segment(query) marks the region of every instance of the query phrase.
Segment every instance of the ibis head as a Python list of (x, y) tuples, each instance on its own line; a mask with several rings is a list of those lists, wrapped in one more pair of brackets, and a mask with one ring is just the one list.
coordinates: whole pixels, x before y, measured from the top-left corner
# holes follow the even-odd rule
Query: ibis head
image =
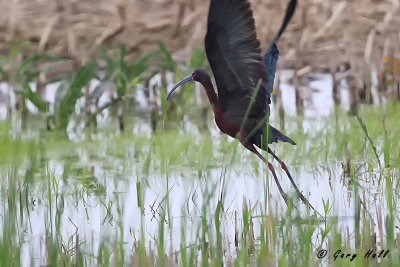
[(170, 97), (176, 89), (187, 83), (192, 81), (196, 81), (201, 83), (203, 84), (208, 80), (210, 80), (210, 78), (208, 74), (205, 70), (201, 69), (197, 69), (193, 71), (191, 75), (183, 79), (176, 84), (171, 90), (168, 94), (166, 99), (169, 100)]

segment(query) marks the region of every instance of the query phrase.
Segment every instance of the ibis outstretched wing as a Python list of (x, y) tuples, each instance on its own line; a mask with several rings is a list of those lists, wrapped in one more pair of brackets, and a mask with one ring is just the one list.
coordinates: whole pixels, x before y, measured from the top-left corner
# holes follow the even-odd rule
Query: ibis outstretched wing
[[(211, 2), (208, 20), (208, 30), (205, 41), (206, 54), (215, 78), (218, 91), (218, 97), (224, 111), (226, 120), (231, 123), (241, 124), (246, 114), (251, 118), (257, 119), (264, 118), (269, 113), (270, 94), (267, 90), (267, 78), (266, 71), (261, 53), (260, 44), (256, 36), (255, 25), (249, 1), (247, 0), (212, 0)], [(254, 98), (254, 101), (250, 108), (249, 112), (247, 112), (259, 80), (262, 81), (257, 94)]]

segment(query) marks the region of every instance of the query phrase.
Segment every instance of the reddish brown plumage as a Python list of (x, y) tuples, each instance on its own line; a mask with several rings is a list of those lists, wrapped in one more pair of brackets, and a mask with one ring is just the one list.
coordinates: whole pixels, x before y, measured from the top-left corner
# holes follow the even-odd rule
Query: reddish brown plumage
[(222, 107), (219, 105), (215, 105), (214, 112), (215, 116), (215, 120), (216, 124), (221, 131), (226, 134), (234, 138), (240, 137), (238, 135), (238, 134), (240, 130), (240, 125), (236, 125), (228, 122), (225, 117), (225, 113), (222, 111)]
[(226, 134), (236, 139), (237, 134), (240, 130), (240, 126), (233, 123), (227, 122), (225, 115), (225, 111), (222, 106), (215, 91), (209, 75), (203, 71), (195, 71), (192, 75), (192, 79), (201, 83), (203, 86), (206, 92), (214, 113), (215, 120), (216, 124), (221, 131)]

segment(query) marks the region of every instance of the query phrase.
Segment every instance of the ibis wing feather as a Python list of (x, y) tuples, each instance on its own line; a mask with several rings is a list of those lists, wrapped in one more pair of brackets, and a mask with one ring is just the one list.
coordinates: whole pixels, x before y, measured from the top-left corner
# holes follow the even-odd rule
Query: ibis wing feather
[(267, 90), (269, 94), (272, 94), (275, 75), (276, 71), (277, 63), (279, 56), (279, 51), (275, 43), (273, 42), (268, 49), (264, 57), (264, 63), (266, 68), (267, 74), (267, 81), (268, 79), (267, 86)]
[(272, 94), (275, 75), (277, 63), (279, 55), (279, 51), (276, 44), (280, 38), (293, 15), (297, 4), (297, 0), (290, 0), (287, 8), (286, 13), (281, 26), (273, 41), (270, 46), (266, 52), (264, 56), (264, 63), (266, 68), (268, 84), (267, 85), (267, 90), (269, 94)]
[(249, 118), (259, 119), (268, 116), (270, 100), (270, 94), (267, 90), (267, 78), (266, 71), (261, 53), (260, 44), (256, 36), (255, 25), (254, 21), (248, 0), (211, 0), (208, 22), (208, 30), (205, 41), (206, 54), (214, 75), (217, 86), (219, 100), (224, 110), (226, 119), (232, 123), (241, 123), (250, 104), (253, 95), (260, 79), (262, 82), (248, 115)]

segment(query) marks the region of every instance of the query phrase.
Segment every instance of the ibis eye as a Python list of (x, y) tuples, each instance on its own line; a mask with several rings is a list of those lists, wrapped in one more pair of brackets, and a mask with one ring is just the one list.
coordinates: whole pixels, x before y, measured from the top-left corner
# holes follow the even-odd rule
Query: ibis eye
[(192, 79), (194, 79), (196, 75), (196, 72), (193, 72), (192, 75)]

